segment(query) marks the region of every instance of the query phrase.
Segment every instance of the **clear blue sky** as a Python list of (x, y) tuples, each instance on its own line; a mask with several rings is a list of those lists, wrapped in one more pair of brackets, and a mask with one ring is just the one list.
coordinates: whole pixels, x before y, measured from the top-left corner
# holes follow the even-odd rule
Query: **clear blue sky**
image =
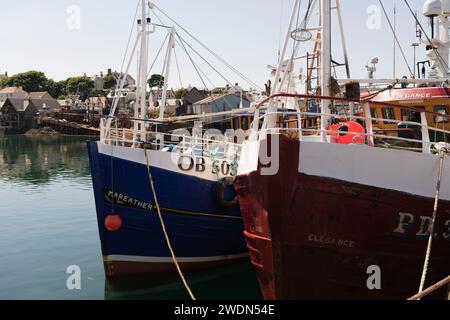
[[(48, 77), (60, 80), (70, 76), (86, 74), (92, 75), (108, 68), (119, 69), (121, 64), (136, 6), (138, 0), (34, 0), (14, 1), (0, 0), (2, 7), (0, 14), (0, 72), (7, 71), (12, 74), (33, 69), (45, 72)], [(292, 0), (190, 0), (155, 0), (157, 4), (211, 48), (254, 81), (261, 85), (268, 79), (266, 65), (276, 63), (280, 36), (280, 16), (283, 16), (283, 30), (285, 30)], [(352, 77), (366, 77), (365, 64), (370, 57), (377, 56), (381, 59), (376, 77), (392, 77), (393, 37), (383, 14), (379, 30), (368, 29), (366, 25), (368, 17), (366, 11), (369, 6), (378, 4), (378, 0), (341, 0), (352, 73)], [(410, 44), (415, 41), (415, 24), (403, 1), (396, 0), (398, 9), (398, 32), (400, 40), (412, 65), (413, 51)], [(179, 48), (178, 51), (183, 85), (198, 85), (200, 81)], [(69, 15), (66, 10), (72, 5), (78, 6), (81, 11), (80, 29), (70, 30), (67, 26)], [(412, 7), (419, 12), (420, 17), (428, 32), (429, 28), (422, 15), (423, 0), (409, 0)], [(409, 74), (398, 50), (397, 52), (398, 77)], [(204, 66), (205, 71), (216, 85), (225, 85), (224, 81)], [(155, 35), (151, 47), (153, 57), (161, 44), (162, 38)], [(179, 81), (174, 64), (170, 87), (179, 87)], [(382, 0), (392, 17), (394, 0)], [(335, 40), (335, 59), (341, 60), (340, 48)], [(225, 72), (230, 81), (243, 83), (240, 79)], [(424, 58), (424, 46), (418, 48), (418, 60)], [(219, 65), (220, 70), (226, 69)]]

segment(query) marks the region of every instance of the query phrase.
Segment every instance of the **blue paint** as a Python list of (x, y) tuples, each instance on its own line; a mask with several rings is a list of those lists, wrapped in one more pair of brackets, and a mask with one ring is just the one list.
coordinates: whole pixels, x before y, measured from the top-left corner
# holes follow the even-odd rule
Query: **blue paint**
[[(170, 237), (175, 252), (178, 257), (203, 257), (233, 255), (247, 252), (243, 232), (243, 225), (238, 207), (227, 209), (222, 208), (214, 202), (212, 191), (214, 182), (187, 175), (152, 167), (151, 170), (154, 181), (160, 207), (170, 210), (162, 210), (164, 221)], [(127, 206), (114, 205), (114, 212), (122, 216), (123, 226), (118, 232), (108, 232), (104, 226), (104, 221), (107, 215), (113, 212), (112, 204), (104, 199), (104, 190), (112, 190), (154, 205), (154, 201), (145, 165), (113, 157), (112, 164), (110, 156), (99, 154), (96, 142), (88, 142), (88, 148), (96, 205), (98, 225), (103, 255), (129, 255), (147, 257), (171, 257), (169, 252), (156, 211)], [(200, 213), (225, 216), (225, 217), (194, 215)], [(193, 212), (192, 215), (171, 210)]]

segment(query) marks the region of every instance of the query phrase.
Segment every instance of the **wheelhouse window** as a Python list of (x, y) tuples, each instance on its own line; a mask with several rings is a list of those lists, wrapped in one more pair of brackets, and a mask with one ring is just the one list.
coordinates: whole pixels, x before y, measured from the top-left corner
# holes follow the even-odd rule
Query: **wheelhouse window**
[(446, 105), (438, 105), (434, 106), (434, 112), (437, 113), (442, 114), (442, 116), (434, 116), (434, 122), (437, 123), (448, 123), (449, 121), (449, 116), (448, 118), (449, 112), (449, 107)]
[(245, 131), (249, 129), (249, 123), (248, 118), (247, 116), (243, 116), (242, 119), (242, 129)]
[[(421, 123), (421, 119), (420, 112), (411, 110), (403, 109), (401, 110), (402, 120), (402, 121), (406, 121), (413, 122)], [(426, 108), (422, 106), (414, 106), (413, 108), (417, 109), (421, 109), (423, 110)]]
[(238, 130), (236, 129), (240, 129), (240, 117), (238, 116), (236, 117), (234, 117), (233, 120), (233, 129)]
[[(388, 120), (395, 120), (395, 116), (394, 109), (392, 108), (384, 108), (383, 107), (382, 112), (383, 119)], [(393, 124), (393, 122), (388, 121), (384, 121), (385, 124)]]
[(370, 113), (372, 120), (373, 118), (372, 123), (378, 123), (378, 120), (375, 119), (378, 118), (376, 110), (376, 108), (370, 108)]

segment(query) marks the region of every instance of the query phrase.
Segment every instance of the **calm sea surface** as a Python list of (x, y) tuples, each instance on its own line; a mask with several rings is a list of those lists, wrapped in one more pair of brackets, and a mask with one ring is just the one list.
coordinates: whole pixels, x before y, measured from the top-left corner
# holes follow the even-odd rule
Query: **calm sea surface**
[[(12, 136), (0, 138), (0, 299), (182, 299), (187, 298), (182, 286), (176, 276), (156, 285), (149, 276), (144, 278), (126, 279), (112, 283), (105, 280), (98, 236), (94, 201), (85, 142), (85, 138), (64, 136), (58, 137), (38, 137)], [(254, 272), (248, 262), (233, 266), (187, 276), (197, 297), (201, 299), (258, 299), (260, 296)], [(82, 279), (81, 290), (68, 290), (66, 286), (67, 268), (73, 265), (80, 266)]]

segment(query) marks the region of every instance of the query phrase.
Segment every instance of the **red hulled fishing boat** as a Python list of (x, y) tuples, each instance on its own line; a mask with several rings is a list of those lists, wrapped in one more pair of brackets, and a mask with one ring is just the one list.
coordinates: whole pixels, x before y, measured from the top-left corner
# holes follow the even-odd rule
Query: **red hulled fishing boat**
[[(439, 129), (435, 122), (426, 121), (438, 117), (448, 122), (447, 113), (418, 107), (413, 103), (422, 103), (431, 97), (414, 98), (415, 102), (403, 104), (397, 102), (406, 98), (398, 97), (392, 104), (383, 100), (381, 90), (378, 101), (362, 100), (358, 101), (332, 97), (330, 23), (330, 0), (321, 0), (321, 96), (281, 94), (274, 85), (274, 95), (266, 101), (268, 111), (260, 128), (243, 145), (238, 174), (235, 184), (245, 225), (245, 235), (252, 262), (256, 269), (261, 289), (266, 299), (405, 299), (422, 290), (425, 285), (432, 284), (448, 276), (450, 263), (450, 160), (446, 127)], [(279, 99), (296, 99), (298, 123), (295, 128), (279, 121), (287, 114), (276, 110)], [(400, 129), (405, 125), (415, 125), (420, 136), (403, 136), (398, 132), (383, 132), (375, 126), (377, 122), (391, 124)], [(305, 118), (311, 117), (311, 112), (302, 110), (302, 106), (309, 106), (312, 101), (321, 105), (317, 113), (318, 127), (305, 127)], [(447, 87), (426, 90), (410, 88), (408, 99), (419, 93), (436, 92), (448, 107)], [(440, 77), (428, 81), (434, 85), (449, 76), (441, 61), (436, 60), (434, 66), (441, 71)], [(390, 118), (372, 112), (377, 108), (391, 108), (394, 112)], [(361, 109), (360, 113), (339, 112), (339, 108), (349, 107)], [(439, 15), (439, 22), (448, 29), (447, 13)], [(289, 30), (293, 30), (292, 24), (299, 9), (296, 0)], [(416, 113), (417, 118), (406, 120), (400, 116), (409, 112)], [(282, 84), (283, 74), (279, 70), (277, 77)], [(299, 33), (309, 29), (295, 29), (296, 39)], [(436, 141), (434, 132), (445, 139)], [(433, 52), (444, 48), (428, 48)]]

